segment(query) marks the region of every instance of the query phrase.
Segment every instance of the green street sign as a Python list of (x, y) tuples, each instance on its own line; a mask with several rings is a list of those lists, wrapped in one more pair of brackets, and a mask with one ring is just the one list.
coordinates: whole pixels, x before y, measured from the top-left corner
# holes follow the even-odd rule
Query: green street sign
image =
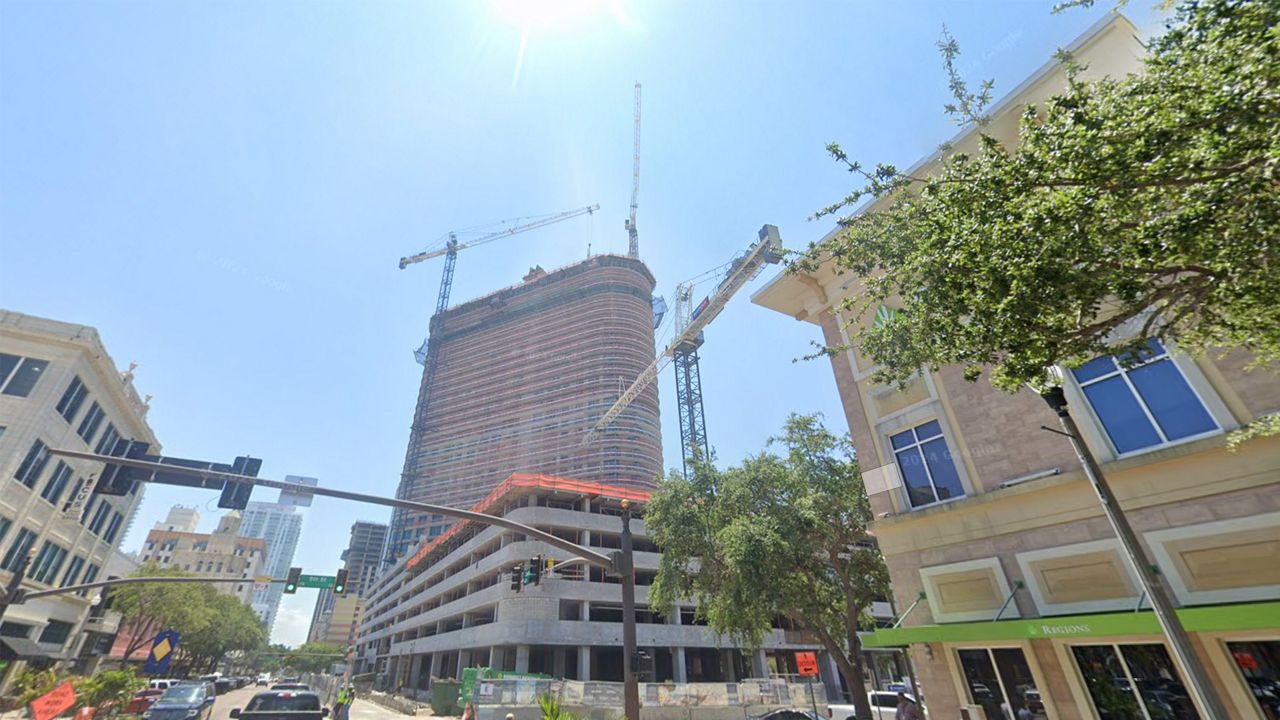
[(335, 576), (321, 575), (310, 575), (304, 574), (300, 576), (298, 586), (306, 588), (331, 588), (335, 581)]

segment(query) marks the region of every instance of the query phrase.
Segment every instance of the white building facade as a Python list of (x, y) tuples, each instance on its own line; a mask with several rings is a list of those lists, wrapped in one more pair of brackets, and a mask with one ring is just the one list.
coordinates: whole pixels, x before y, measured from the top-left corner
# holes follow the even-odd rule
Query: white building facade
[[(147, 405), (134, 390), (132, 369), (121, 374), (107, 353), (95, 328), (0, 310), (0, 583), (7, 583), (26, 556), (33, 556), (24, 586), (29, 591), (69, 586), (106, 577), (103, 568), (122, 542), (143, 490), (137, 486), (124, 496), (91, 495), (85, 487), (102, 470), (97, 463), (56, 458), (47, 451), (52, 448), (105, 453), (121, 438), (149, 442), (155, 452), (159, 444), (146, 420)], [(90, 610), (92, 594), (85, 592), (41, 598), (9, 607), (0, 628), (0, 694), (26, 663), (46, 664), (73, 656)]]
[[(292, 563), (301, 532), (302, 516), (291, 503), (249, 502), (242, 515), (239, 533), (242, 538), (261, 538), (265, 542), (266, 559), (261, 568), (261, 573), (276, 578), (285, 577)], [(263, 589), (254, 590), (252, 606), (271, 633), (283, 594), (283, 583), (271, 583)]]

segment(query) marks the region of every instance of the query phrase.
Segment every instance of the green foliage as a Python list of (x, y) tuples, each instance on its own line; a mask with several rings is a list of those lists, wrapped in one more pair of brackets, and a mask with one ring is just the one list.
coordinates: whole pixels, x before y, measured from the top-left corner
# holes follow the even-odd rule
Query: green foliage
[(97, 707), (107, 703), (115, 703), (114, 710), (118, 712), (124, 707), (135, 692), (146, 686), (146, 680), (137, 676), (133, 667), (127, 667), (117, 670), (104, 670), (90, 677), (79, 679), (76, 684), (77, 701), (79, 705)]
[(70, 677), (53, 669), (39, 670), (27, 666), (15, 680), (13, 691), (17, 697), (19, 705), (24, 706), (36, 699), (46, 694)]
[(1256, 438), (1280, 434), (1280, 412), (1261, 417), (1229, 434), (1227, 439), (1229, 451), (1235, 452), (1243, 443)]
[[(978, 125), (978, 147), (972, 152), (944, 153), (938, 171), (916, 178), (886, 164), (867, 171), (832, 144), (829, 152), (863, 181), (859, 189), (818, 214), (840, 213), (870, 199), (867, 209), (840, 219), (839, 233), (827, 243), (814, 246), (794, 267), (805, 270), (832, 260), (838, 270), (864, 278), (866, 291), (844, 307), (860, 319), (883, 303), (902, 307), (890, 323), (859, 323), (852, 342), (878, 363), (877, 381), (903, 383), (921, 369), (960, 364), (970, 380), (989, 370), (992, 384), (1008, 391), (1045, 380), (1046, 365), (1076, 366), (1096, 355), (1130, 351), (1150, 336), (1171, 340), (1193, 355), (1224, 347), (1244, 347), (1260, 363), (1280, 360), (1280, 195), (1277, 191), (1280, 166), (1280, 31), (1280, 4), (1272, 0), (1188, 0), (1180, 5), (1167, 31), (1153, 42), (1140, 75), (1085, 80), (1071, 58), (1062, 58), (1071, 80), (1061, 93), (1022, 113), (1017, 141), (1006, 145)], [(965, 122), (981, 121), (986, 95), (956, 84), (954, 41), (945, 36), (941, 46), (957, 100), (949, 109)]]
[(549, 693), (546, 693), (538, 697), (538, 704), (542, 714), (543, 720), (577, 720), (577, 716), (563, 710), (561, 704), (558, 699), (554, 697)]
[(336, 662), (343, 662), (345, 655), (345, 648), (334, 645), (317, 642), (311, 642), (302, 645), (285, 657), (285, 664), (296, 671), (301, 672), (319, 673), (326, 669)]
[[(832, 654), (851, 687), (862, 688), (862, 662), (857, 630), (870, 627), (869, 606), (888, 593), (888, 572), (866, 528), (872, 514), (850, 441), (826, 431), (816, 416), (791, 415), (781, 436), (770, 442), (785, 451), (780, 455), (762, 453), (748, 458), (741, 466), (720, 471), (708, 463), (696, 463), (689, 478), (673, 472), (661, 483), (645, 510), (645, 526), (662, 551), (658, 576), (650, 591), (650, 604), (665, 613), (677, 602), (692, 598), (710, 627), (742, 644), (756, 648), (781, 615), (813, 635)], [(865, 703), (865, 696), (855, 692), (855, 702)]]

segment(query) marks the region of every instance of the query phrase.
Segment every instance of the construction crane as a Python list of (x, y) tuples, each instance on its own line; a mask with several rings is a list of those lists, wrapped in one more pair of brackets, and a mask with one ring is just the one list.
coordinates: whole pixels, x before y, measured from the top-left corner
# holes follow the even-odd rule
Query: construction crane
[[(458, 236), (459, 231), (452, 231), (447, 234), (443, 247), (428, 250), (399, 259), (399, 268), (403, 270), (410, 265), (444, 255), (445, 264), (433, 319), (447, 309), (458, 251), (488, 243), (506, 237), (546, 226), (585, 214), (590, 214), (599, 209), (598, 203), (589, 206), (556, 214), (526, 218), (518, 218), (512, 221), (529, 220), (518, 224), (459, 243)], [(417, 362), (426, 368), (429, 352), (428, 346), (430, 332), (428, 336), (414, 353)]]
[(628, 256), (632, 258), (638, 258), (638, 232), (636, 222), (640, 176), (641, 107), (641, 85), (638, 81), (634, 87), (634, 131), (633, 154), (633, 186), (630, 207), (630, 214), (624, 225), (628, 233), (629, 242), (628, 249)]
[[(677, 304), (675, 337), (621, 395), (583, 439), (584, 446), (615, 420), (657, 377), (668, 364), (675, 362), (677, 375), (677, 396), (681, 426), (682, 458), (687, 473), (691, 459), (706, 455), (707, 443), (697, 351), (703, 342), (703, 332), (707, 325), (718, 316), (730, 299), (768, 264), (779, 263), (784, 255), (777, 227), (765, 224), (758, 233), (758, 240), (743, 253), (725, 265), (679, 286), (676, 295)], [(692, 305), (693, 287), (708, 275), (723, 276), (714, 291), (696, 306)]]

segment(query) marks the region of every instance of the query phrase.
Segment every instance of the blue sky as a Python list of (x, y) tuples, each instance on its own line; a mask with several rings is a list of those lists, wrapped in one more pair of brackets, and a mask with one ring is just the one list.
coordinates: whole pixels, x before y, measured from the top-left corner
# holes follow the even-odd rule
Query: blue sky
[[(945, 22), (965, 50), (958, 66), (973, 80), (994, 77), (998, 97), (1101, 16), (1105, 8), (1050, 15), (1050, 2), (601, 2), (569, 0), (571, 16), (539, 23), (505, 2), (6, 2), (0, 3), (0, 307), (95, 326), (120, 366), (136, 360), (139, 391), (154, 395), (150, 419), (168, 454), (223, 461), (244, 453), (264, 458), (263, 476), (308, 475), (329, 486), (392, 495), (399, 475), (420, 372), (410, 353), (422, 339), (440, 279), (440, 260), (399, 271), (395, 262), (454, 229), (599, 203), (602, 211), (460, 254), (453, 294), (456, 303), (516, 282), (534, 264), (555, 268), (594, 252), (623, 252), (631, 179), (633, 82), (645, 85), (639, 222), (642, 253), (669, 299), (675, 284), (730, 259), (770, 222), (793, 248), (820, 237), (829, 226), (806, 218), (848, 190), (850, 178), (825, 155), (824, 144), (835, 139), (856, 159), (910, 164), (956, 131), (940, 110), (948, 95), (934, 44)], [(708, 434), (723, 463), (760, 450), (790, 412), (824, 412), (831, 426), (844, 429), (828, 364), (791, 361), (806, 353), (815, 329), (750, 304), (747, 297), (768, 275), (744, 291), (708, 331), (702, 364)], [(387, 511), (321, 499), (307, 512), (297, 562), (308, 572), (332, 572), (354, 519), (386, 521)], [(217, 517), (214, 495), (153, 486), (123, 545), (133, 550), (172, 503), (199, 504), (209, 527)], [(297, 643), (304, 637), (315, 594), (304, 591), (286, 600), (273, 640)], [(673, 390), (666, 375), (660, 379), (668, 466), (680, 463)]]

